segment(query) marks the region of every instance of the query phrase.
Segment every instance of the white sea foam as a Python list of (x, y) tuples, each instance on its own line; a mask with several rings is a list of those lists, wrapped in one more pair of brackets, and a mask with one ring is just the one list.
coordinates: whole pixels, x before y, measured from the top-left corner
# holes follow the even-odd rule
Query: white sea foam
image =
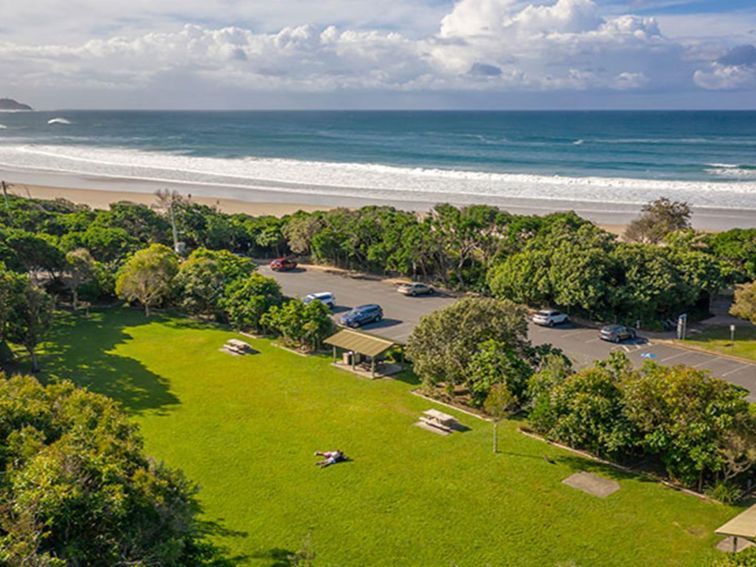
[(704, 207), (756, 209), (756, 182), (750, 180), (692, 181), (675, 181), (621, 178), (548, 176), (540, 175), (402, 167), (374, 164), (342, 163), (263, 158), (223, 159), (121, 149), (111, 149), (74, 146), (28, 145), (0, 146), (0, 166), (97, 176), (192, 184), (231, 188), (236, 191), (253, 190), (400, 201), (495, 202), (499, 199), (530, 198), (600, 203), (643, 203), (663, 195)]
[(704, 171), (715, 176), (734, 179), (756, 179), (756, 167), (748, 167), (731, 164), (709, 164), (712, 166)]
[(51, 125), (55, 124), (68, 125), (72, 123), (67, 119), (62, 117), (57, 117), (52, 119), (48, 120), (48, 124), (52, 124)]
[(3, 124), (0, 124), (0, 130), (5, 129), (7, 129), (7, 126)]

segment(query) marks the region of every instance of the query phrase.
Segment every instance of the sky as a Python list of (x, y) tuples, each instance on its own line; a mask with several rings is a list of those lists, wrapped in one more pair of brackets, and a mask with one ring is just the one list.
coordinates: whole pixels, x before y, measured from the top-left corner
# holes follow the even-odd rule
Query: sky
[(43, 109), (77, 108), (156, 109), (510, 109), (699, 108), (756, 109), (756, 0), (154, 0), (0, 0), (0, 97), (10, 97)]

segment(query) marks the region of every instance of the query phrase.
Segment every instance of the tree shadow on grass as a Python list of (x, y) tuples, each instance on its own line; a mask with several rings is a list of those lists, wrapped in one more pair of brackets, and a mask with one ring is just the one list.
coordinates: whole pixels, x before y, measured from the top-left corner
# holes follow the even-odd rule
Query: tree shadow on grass
[(656, 482), (656, 480), (640, 471), (636, 472), (623, 470), (616, 467), (575, 455), (558, 455), (551, 456), (552, 460), (559, 464), (566, 465), (572, 472), (579, 472), (583, 471), (593, 473), (608, 478), (619, 481), (626, 480), (635, 480), (643, 482)]
[(149, 370), (138, 360), (111, 353), (116, 346), (131, 339), (125, 328), (163, 320), (160, 315), (146, 320), (143, 314), (128, 310), (121, 310), (117, 312), (94, 312), (87, 316), (59, 315), (46, 347), (42, 361), (43, 374), (40, 379), (48, 381), (67, 379), (94, 392), (105, 395), (121, 403), (127, 412), (138, 413), (148, 410), (166, 411), (181, 402), (170, 390), (170, 385), (167, 379)]
[(232, 567), (243, 563), (250, 558), (250, 556), (241, 554), (231, 555), (226, 546), (215, 542), (220, 538), (246, 538), (249, 534), (244, 531), (232, 530), (223, 526), (219, 521), (199, 520), (199, 528), (200, 544), (202, 548), (204, 558), (203, 565), (214, 567)]

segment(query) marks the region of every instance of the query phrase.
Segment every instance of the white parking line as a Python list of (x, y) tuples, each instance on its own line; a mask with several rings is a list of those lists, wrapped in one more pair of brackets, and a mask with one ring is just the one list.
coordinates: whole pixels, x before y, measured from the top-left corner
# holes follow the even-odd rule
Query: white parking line
[(746, 365), (740, 365), (734, 369), (727, 372), (721, 375), (722, 378), (726, 377), (732, 374), (748, 368), (748, 366)]
[(586, 345), (587, 344), (598, 342), (602, 340), (599, 338), (596, 338), (586, 341)]
[(666, 357), (660, 360), (660, 362), (664, 363), (664, 362), (688, 355), (692, 354), (688, 352), (684, 352), (682, 353), (677, 354), (667, 357)]
[(715, 362), (722, 359), (714, 357), (712, 359), (708, 359), (703, 361), (703, 362), (693, 365), (692, 364), (692, 368), (698, 368), (708, 363)]

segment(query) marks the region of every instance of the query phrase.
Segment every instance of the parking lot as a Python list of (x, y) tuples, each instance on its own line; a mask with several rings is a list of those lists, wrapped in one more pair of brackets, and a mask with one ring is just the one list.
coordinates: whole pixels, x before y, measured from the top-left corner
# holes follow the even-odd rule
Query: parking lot
[[(261, 266), (260, 272), (277, 280), (287, 296), (301, 297), (314, 292), (332, 292), (336, 298), (335, 317), (354, 306), (370, 303), (378, 303), (384, 310), (384, 321), (364, 326), (363, 330), (401, 343), (405, 342), (415, 326), (423, 315), (457, 301), (457, 297), (440, 294), (421, 297), (407, 297), (397, 293), (395, 285), (381, 280), (351, 277), (319, 268), (305, 267), (289, 272), (273, 272), (266, 266)], [(639, 365), (645, 360), (653, 360), (662, 364), (684, 364), (697, 368), (710, 370), (713, 375), (744, 387), (751, 392), (749, 399), (756, 402), (756, 364), (690, 350), (640, 337), (636, 340), (617, 345), (600, 340), (596, 329), (577, 326), (572, 324), (551, 328), (530, 324), (529, 337), (534, 344), (550, 343), (562, 349), (578, 367), (588, 366), (595, 360), (606, 358), (611, 351), (623, 350), (633, 362)]]

